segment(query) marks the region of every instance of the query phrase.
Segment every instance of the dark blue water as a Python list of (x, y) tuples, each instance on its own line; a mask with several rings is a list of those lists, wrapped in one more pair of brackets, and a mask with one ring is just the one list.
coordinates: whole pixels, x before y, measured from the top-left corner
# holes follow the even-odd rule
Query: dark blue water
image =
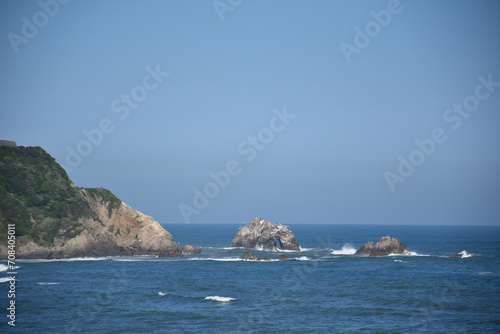
[[(170, 225), (165, 226), (182, 245), (202, 246), (203, 252), (185, 259), (127, 258), (81, 259), (58, 261), (19, 261), (16, 301), (16, 329), (7, 325), (6, 312), (8, 283), (0, 283), (1, 319), (0, 332), (37, 333), (360, 333), (500, 333), (500, 227), (435, 226), (299, 225), (291, 227), (303, 250), (299, 252), (286, 252), (292, 261), (276, 261), (281, 253), (253, 252), (276, 260), (269, 262), (249, 262), (237, 260), (246, 250), (229, 248), (238, 226), (220, 225)], [(376, 241), (384, 235), (396, 237), (408, 245), (414, 255), (373, 258), (349, 254), (369, 240)], [(470, 257), (455, 260), (448, 257), (465, 250)], [(7, 276), (5, 270), (0, 272), (0, 278)]]

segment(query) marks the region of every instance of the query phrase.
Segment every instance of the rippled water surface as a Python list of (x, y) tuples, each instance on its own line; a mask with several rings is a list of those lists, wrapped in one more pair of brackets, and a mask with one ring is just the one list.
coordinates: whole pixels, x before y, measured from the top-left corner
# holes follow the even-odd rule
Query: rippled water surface
[[(246, 250), (229, 248), (238, 226), (222, 225), (169, 225), (165, 226), (182, 245), (189, 244), (202, 247), (203, 252), (182, 259), (143, 257), (75, 259), (54, 261), (31, 260), (19, 262), (16, 298), (16, 332), (23, 333), (310, 333), (359, 333), (413, 332), (500, 333), (500, 228), (454, 226), (290, 225), (302, 248), (301, 252), (286, 252), (291, 261), (278, 261), (280, 252), (252, 252), (271, 258), (270, 262), (251, 262), (238, 260)], [(412, 253), (405, 256), (369, 257), (352, 255), (367, 240), (376, 241), (385, 234), (407, 243)], [(0, 300), (4, 311), (8, 304), (5, 262), (0, 262)], [(0, 332), (12, 332), (3, 314)], [(448, 258), (462, 251), (467, 257), (460, 259)]]

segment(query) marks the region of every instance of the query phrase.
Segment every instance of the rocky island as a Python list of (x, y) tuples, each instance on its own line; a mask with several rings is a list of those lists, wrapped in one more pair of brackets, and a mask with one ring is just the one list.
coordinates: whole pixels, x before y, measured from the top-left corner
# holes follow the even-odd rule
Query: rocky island
[(254, 219), (251, 223), (244, 226), (239, 227), (236, 235), (232, 242), (231, 247), (240, 247), (267, 251), (286, 250), (300, 251), (300, 247), (296, 239), (289, 226), (278, 223), (272, 224), (268, 221), (259, 217)]
[[(15, 225), (16, 247), (16, 258), (58, 258), (81, 257), (147, 255), (182, 257), (183, 253), (172, 239), (172, 235), (161, 226), (155, 219), (131, 208), (108, 190), (101, 188), (78, 188), (70, 180), (65, 171), (49, 154), (39, 147), (0, 146), (0, 259), (7, 259), (7, 230), (9, 225)], [(186, 253), (193, 250), (185, 249)]]
[(409, 252), (409, 250), (407, 246), (396, 238), (391, 238), (390, 236), (386, 236), (381, 238), (378, 242), (374, 244), (373, 241), (369, 241), (363, 244), (361, 248), (355, 252), (356, 256), (357, 255), (382, 256), (386, 256), (390, 254), (403, 254)]

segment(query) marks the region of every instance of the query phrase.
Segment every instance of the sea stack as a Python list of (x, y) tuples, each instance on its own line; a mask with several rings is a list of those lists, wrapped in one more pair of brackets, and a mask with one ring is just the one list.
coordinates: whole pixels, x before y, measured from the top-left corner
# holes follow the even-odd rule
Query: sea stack
[(358, 255), (381, 256), (386, 256), (390, 254), (403, 254), (409, 252), (408, 247), (402, 242), (395, 238), (391, 238), (390, 236), (386, 236), (381, 238), (378, 242), (374, 244), (373, 241), (369, 241), (363, 244), (361, 248), (354, 254)]
[(232, 242), (231, 247), (242, 247), (250, 249), (254, 249), (267, 251), (286, 250), (300, 251), (300, 247), (296, 239), (289, 226), (278, 223), (272, 224), (268, 221), (260, 217), (256, 218), (248, 225), (239, 227), (236, 235)]

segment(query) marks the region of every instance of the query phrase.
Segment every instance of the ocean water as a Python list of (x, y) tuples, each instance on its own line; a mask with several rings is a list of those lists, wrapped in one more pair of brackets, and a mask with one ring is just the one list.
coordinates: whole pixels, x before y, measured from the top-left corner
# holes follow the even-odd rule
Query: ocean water
[[(237, 225), (179, 225), (165, 226), (182, 245), (189, 244), (202, 247), (203, 252), (183, 259), (146, 257), (86, 258), (63, 260), (18, 260), (16, 291), (16, 328), (7, 325), (8, 287), (5, 262), (0, 262), (0, 290), (1, 314), (0, 333), (296, 333), (500, 333), (500, 227), (444, 226), (340, 225), (290, 225), (302, 248), (301, 252), (286, 252), (292, 261), (277, 261), (281, 252), (253, 252), (271, 258), (271, 262), (247, 262), (238, 259), (246, 250), (229, 248), (237, 230)], [(368, 240), (376, 241), (387, 234), (407, 243), (412, 253), (404, 256), (375, 257), (357, 256), (352, 253)], [(448, 257), (461, 251), (466, 257), (459, 259)]]

